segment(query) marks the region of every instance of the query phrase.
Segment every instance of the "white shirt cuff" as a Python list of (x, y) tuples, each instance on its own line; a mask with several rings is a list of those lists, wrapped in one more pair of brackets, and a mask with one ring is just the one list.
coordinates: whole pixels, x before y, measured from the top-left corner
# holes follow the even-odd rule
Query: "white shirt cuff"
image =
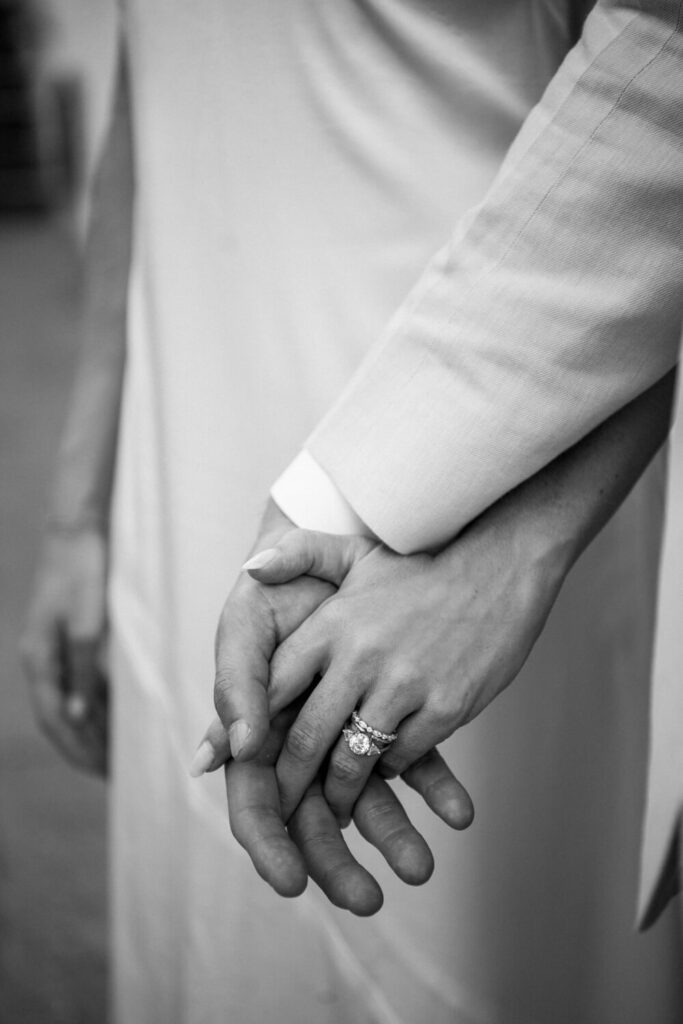
[(372, 532), (355, 512), (341, 492), (315, 459), (304, 449), (294, 459), (271, 488), (271, 496), (283, 513), (301, 528), (336, 534), (358, 534), (366, 536), (373, 536)]

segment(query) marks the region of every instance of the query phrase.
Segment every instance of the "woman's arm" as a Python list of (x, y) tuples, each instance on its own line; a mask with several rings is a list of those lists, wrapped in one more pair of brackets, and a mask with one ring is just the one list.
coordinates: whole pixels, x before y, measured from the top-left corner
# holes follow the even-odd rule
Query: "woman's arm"
[(317, 675), (323, 676), (289, 730), (277, 767), (284, 818), (292, 811), (329, 750), (333, 749), (324, 794), (344, 823), (376, 760), (353, 755), (339, 733), (355, 707), (365, 721), (387, 733), (398, 729), (399, 739), (380, 761), (384, 770), (399, 774), (460, 726), (471, 720), (515, 678), (539, 635), (567, 573), (580, 554), (621, 503), (664, 440), (669, 429), (675, 378), (673, 371), (538, 474), (501, 499), (437, 555), (401, 556), (366, 538), (340, 537), (294, 530), (278, 542), (267, 564), (248, 572), (263, 583), (281, 583), (305, 572), (337, 584), (340, 589), (280, 646), (272, 661), (269, 691), (271, 713), (276, 713), (305, 691)]
[[(364, 360), (341, 397), (312, 434), (305, 447), (368, 528), (393, 549), (407, 554), (442, 544), (512, 488), (544, 466), (665, 375), (678, 361), (683, 309), (683, 0), (597, 0), (586, 20), (580, 41), (568, 54), (519, 133), (488, 193), (477, 207), (464, 216)], [(417, 429), (416, 409), (429, 410)]]
[(59, 454), (48, 519), (56, 529), (77, 530), (84, 526), (103, 528), (108, 518), (124, 370), (127, 285), (131, 251), (133, 185), (129, 100), (125, 68), (121, 60), (115, 92), (110, 128), (93, 186), (91, 218), (84, 256), (84, 298), (81, 325), (81, 348), (75, 383)]
[(84, 304), (81, 325), (81, 349), (68, 416), (58, 456), (53, 488), (48, 508), (47, 531), (22, 644), (25, 665), (37, 715), (45, 731), (68, 758), (83, 768), (104, 772), (106, 765), (106, 686), (98, 665), (104, 629), (107, 561), (107, 529), (125, 361), (125, 326), (126, 296), (131, 247), (133, 185), (128, 97), (125, 68), (120, 66), (110, 128), (94, 183), (92, 211), (85, 256)]

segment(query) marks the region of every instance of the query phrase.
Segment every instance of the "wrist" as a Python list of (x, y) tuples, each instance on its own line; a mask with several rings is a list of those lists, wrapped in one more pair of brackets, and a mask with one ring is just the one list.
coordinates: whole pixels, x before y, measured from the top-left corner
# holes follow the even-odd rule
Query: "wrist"
[(471, 550), (472, 557), (485, 560), (489, 565), (492, 573), (505, 573), (523, 582), (523, 587), (532, 603), (537, 599), (552, 602), (581, 549), (576, 532), (576, 523), (567, 510), (551, 501), (539, 501), (539, 496), (516, 492), (499, 502), (476, 520), (454, 543), (454, 549), (465, 542)]
[(568, 507), (558, 500), (538, 501), (539, 496), (530, 494), (528, 501), (503, 503), (498, 511), (496, 527), (501, 543), (515, 564), (543, 591), (553, 593), (558, 591), (580, 552), (581, 546), (576, 520)]

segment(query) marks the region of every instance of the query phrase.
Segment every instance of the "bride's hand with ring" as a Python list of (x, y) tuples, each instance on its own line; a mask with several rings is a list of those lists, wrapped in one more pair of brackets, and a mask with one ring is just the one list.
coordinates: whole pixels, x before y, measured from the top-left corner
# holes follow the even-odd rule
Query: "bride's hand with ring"
[(354, 805), (374, 767), (387, 777), (399, 775), (486, 707), (515, 677), (541, 631), (568, 567), (561, 540), (537, 535), (532, 544), (526, 543), (533, 532), (516, 532), (517, 517), (506, 517), (504, 504), (498, 515), (489, 515), (484, 526), (476, 524), (440, 554), (403, 556), (365, 538), (292, 530), (272, 549), (247, 562), (247, 571), (260, 582), (274, 586), (304, 573), (329, 581), (340, 587), (275, 651), (270, 668), (269, 701), (271, 716), (287, 706), (320, 678), (287, 734), (276, 768), (284, 817), (286, 821), (331, 750), (323, 791), (342, 826), (349, 823)]

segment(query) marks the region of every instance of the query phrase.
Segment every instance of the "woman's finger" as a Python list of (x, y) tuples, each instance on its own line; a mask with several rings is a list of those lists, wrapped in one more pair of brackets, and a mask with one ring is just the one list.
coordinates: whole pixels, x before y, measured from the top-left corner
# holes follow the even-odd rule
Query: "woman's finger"
[(433, 812), (452, 828), (462, 830), (470, 826), (474, 818), (474, 806), (470, 796), (464, 787), (454, 775), (449, 767), (437, 750), (433, 748), (403, 772), (402, 777), (406, 784), (419, 793)]
[(383, 897), (381, 889), (370, 873), (355, 860), (344, 841), (337, 822), (322, 794), (320, 784), (317, 779), (306, 792), (291, 818), (288, 827), (289, 833), (302, 854), (310, 876), (319, 886), (332, 903), (359, 916), (367, 916), (375, 913), (382, 907)]
[(303, 575), (310, 575), (340, 586), (353, 565), (372, 550), (379, 542), (357, 535), (337, 535), (307, 530), (295, 529), (284, 535), (275, 546), (260, 552), (248, 560), (243, 567), (252, 577), (265, 584), (279, 584)]
[(426, 842), (409, 820), (400, 802), (388, 784), (373, 772), (355, 805), (353, 817), (360, 834), (380, 851), (391, 868), (401, 880), (410, 885), (424, 884), (433, 873), (434, 863), (432, 854)]
[(361, 793), (385, 746), (380, 737), (374, 737), (369, 729), (377, 730), (386, 736), (394, 734), (403, 715), (400, 711), (389, 712), (383, 708), (380, 696), (372, 694), (358, 709), (358, 718), (367, 729), (348, 723), (332, 751), (324, 783), (324, 795), (341, 826), (345, 827), (350, 822), (354, 805)]
[(283, 818), (287, 821), (316, 776), (324, 759), (336, 741), (357, 700), (357, 694), (352, 681), (329, 672), (312, 691), (287, 733), (276, 767)]
[(314, 614), (277, 648), (271, 660), (268, 690), (268, 704), (271, 717), (289, 705), (309, 688), (316, 677), (324, 674), (327, 668), (330, 656), (329, 652), (331, 638), (326, 632), (322, 616)]
[(381, 774), (386, 778), (396, 777), (404, 772), (455, 731), (453, 727), (445, 724), (443, 719), (430, 712), (426, 704), (413, 714), (409, 715), (402, 721), (396, 741), (382, 757)]

